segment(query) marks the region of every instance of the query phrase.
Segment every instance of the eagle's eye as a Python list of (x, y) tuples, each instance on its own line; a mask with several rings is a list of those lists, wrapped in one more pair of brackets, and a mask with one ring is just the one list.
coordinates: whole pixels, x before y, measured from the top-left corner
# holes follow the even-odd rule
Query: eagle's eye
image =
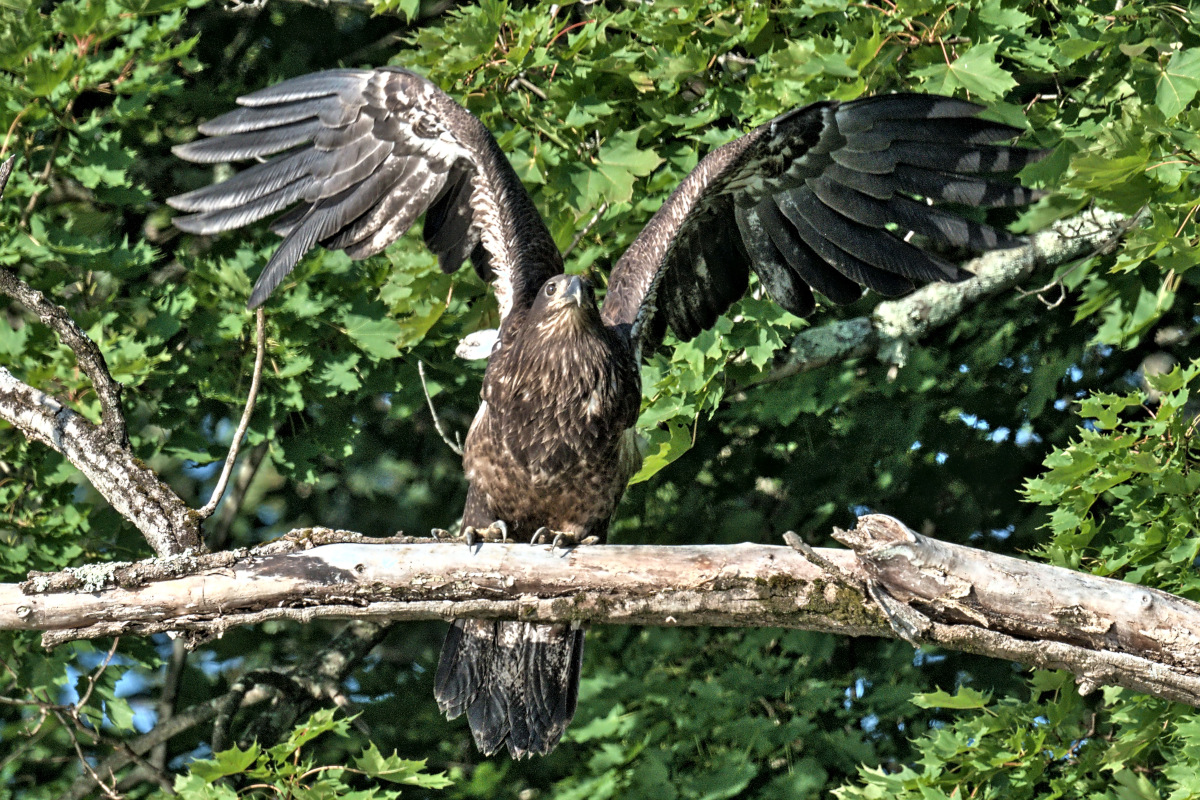
[(549, 283), (546, 287), (545, 292), (548, 297), (556, 295), (557, 290), (557, 283)]

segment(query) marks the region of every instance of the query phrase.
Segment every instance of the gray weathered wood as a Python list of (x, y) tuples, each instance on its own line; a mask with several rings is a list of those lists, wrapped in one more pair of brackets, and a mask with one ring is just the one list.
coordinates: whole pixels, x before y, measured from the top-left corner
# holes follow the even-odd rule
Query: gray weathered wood
[[(556, 551), (548, 546), (431, 542), (371, 544), (351, 533), (298, 530), (292, 538), (254, 551), (185, 556), (131, 565), (109, 565), (33, 578), (22, 585), (0, 585), (0, 628), (44, 630), (47, 645), (78, 638), (179, 630), (214, 636), (232, 626), (279, 619), (351, 618), (381, 620), (504, 618), (548, 622), (801, 628), (850, 635), (894, 636), (1076, 673), (1082, 692), (1111, 683), (1200, 707), (1200, 605), (1155, 590), (920, 537), (889, 516), (863, 516), (854, 531), (834, 534), (854, 550), (811, 550), (815, 564), (790, 547), (745, 544), (729, 546), (599, 546)], [(298, 549), (311, 542), (337, 540), (340, 536), (353, 541)]]

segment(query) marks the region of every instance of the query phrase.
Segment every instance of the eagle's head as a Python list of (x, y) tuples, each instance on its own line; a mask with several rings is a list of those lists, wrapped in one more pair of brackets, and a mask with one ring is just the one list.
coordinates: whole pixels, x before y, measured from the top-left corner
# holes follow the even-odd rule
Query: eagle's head
[(543, 285), (533, 306), (532, 313), (533, 320), (540, 327), (545, 326), (557, 328), (561, 326), (592, 326), (601, 324), (593, 289), (589, 282), (576, 275), (561, 274), (548, 279)]

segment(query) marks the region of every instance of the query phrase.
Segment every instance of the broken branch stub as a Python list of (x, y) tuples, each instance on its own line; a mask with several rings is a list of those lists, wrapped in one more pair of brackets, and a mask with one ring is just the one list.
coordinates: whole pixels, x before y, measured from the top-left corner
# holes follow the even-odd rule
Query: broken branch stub
[(854, 531), (836, 531), (834, 537), (858, 553), (863, 570), (896, 601), (914, 607), (939, 623), (968, 624), (1025, 639), (1061, 642), (1094, 650), (1134, 654), (1200, 674), (1200, 605), (1159, 590), (951, 544), (916, 534), (896, 519), (879, 514), (861, 517)]

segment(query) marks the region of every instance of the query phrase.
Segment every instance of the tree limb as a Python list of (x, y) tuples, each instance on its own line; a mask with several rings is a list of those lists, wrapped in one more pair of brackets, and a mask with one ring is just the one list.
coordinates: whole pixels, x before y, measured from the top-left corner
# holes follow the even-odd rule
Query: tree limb
[(974, 277), (959, 283), (936, 283), (927, 285), (900, 299), (880, 303), (870, 316), (837, 321), (806, 330), (797, 335), (766, 378), (766, 382), (776, 381), (841, 360), (875, 354), (883, 362), (903, 367), (912, 342), (956, 318), (965, 307), (989, 295), (1014, 288), (1036, 269), (1045, 266), (1058, 266), (1106, 251), (1139, 222), (1140, 217), (1129, 218), (1119, 214), (1093, 209), (1057, 223), (1046, 230), (1033, 235), (1025, 247), (990, 252), (963, 265)]
[(41, 322), (54, 330), (75, 355), (80, 368), (90, 379), (100, 401), (103, 429), (115, 442), (123, 444), (127, 442), (125, 421), (120, 407), (121, 385), (112, 378), (105, 361), (97, 346), (62, 307), (48, 301), (42, 293), (29, 286), (7, 270), (0, 269), (0, 292), (16, 300), (36, 315)]
[[(126, 443), (126, 426), (120, 406), (121, 385), (112, 378), (105, 361), (97, 346), (62, 307), (48, 301), (41, 292), (35, 290), (11, 272), (0, 268), (0, 292), (15, 299), (36, 315), (41, 322), (51, 328), (73, 352), (81, 369), (92, 382), (100, 402), (104, 429), (119, 443)], [(12, 155), (0, 165), (0, 199), (3, 195), (17, 156)]]
[(160, 557), (170, 556), (201, 547), (198, 519), (182, 500), (123, 444), (54, 398), (19, 381), (6, 369), (0, 366), (0, 418), (12, 424), (29, 438), (42, 443), (60, 453), (82, 472), (96, 490), (124, 517), (135, 525)]
[[(438, 542), (369, 545), (353, 534), (350, 542), (290, 551), (309, 534), (260, 549), (114, 567), (82, 592), (55, 588), (65, 582), (44, 575), (21, 585), (0, 585), (0, 628), (44, 630), (47, 645), (78, 638), (182, 630), (217, 636), (228, 627), (276, 619), (352, 618), (366, 621), (473, 618), (501, 618), (548, 622), (801, 628), (850, 635), (898, 636), (898, 618), (912, 641), (1073, 671), (1085, 691), (1109, 683), (1200, 706), (1200, 605), (1156, 590), (920, 537), (889, 516), (863, 516), (854, 531), (837, 533), (854, 551), (817, 549), (824, 570), (791, 548), (756, 545), (676, 547), (610, 546), (556, 550), (545, 546), (486, 544), (475, 548)], [(315, 530), (318, 541), (335, 539), (334, 531)], [(848, 584), (868, 585), (870, 598)]]

